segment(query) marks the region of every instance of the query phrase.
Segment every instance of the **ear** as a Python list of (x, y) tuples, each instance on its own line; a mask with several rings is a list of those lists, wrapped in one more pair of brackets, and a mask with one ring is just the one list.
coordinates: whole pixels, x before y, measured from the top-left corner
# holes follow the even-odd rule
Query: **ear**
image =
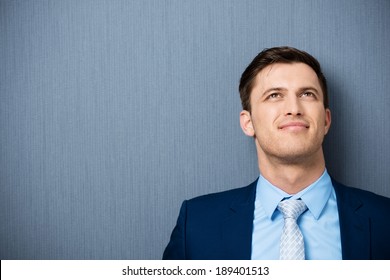
[(325, 111), (325, 135), (327, 134), (330, 128), (331, 124), (331, 113), (330, 109), (327, 108)]
[(255, 136), (255, 132), (254, 130), (250, 112), (245, 110), (243, 110), (240, 114), (240, 125), (245, 135), (252, 137)]

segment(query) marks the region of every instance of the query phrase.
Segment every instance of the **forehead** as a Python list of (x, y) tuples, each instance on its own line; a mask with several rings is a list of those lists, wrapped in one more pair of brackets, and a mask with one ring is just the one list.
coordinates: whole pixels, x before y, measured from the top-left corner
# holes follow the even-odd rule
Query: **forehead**
[(266, 90), (273, 87), (290, 88), (313, 87), (321, 91), (319, 80), (317, 75), (311, 67), (306, 64), (302, 63), (276, 63), (267, 66), (257, 74), (254, 87), (261, 88)]

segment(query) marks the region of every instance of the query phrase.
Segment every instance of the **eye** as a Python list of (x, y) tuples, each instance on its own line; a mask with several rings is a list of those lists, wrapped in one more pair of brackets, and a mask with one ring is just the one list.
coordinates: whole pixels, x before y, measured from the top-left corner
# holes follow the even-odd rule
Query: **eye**
[(281, 94), (276, 92), (272, 93), (266, 97), (268, 98), (266, 99), (275, 99), (281, 97)]
[(313, 92), (307, 91), (308, 92), (304, 92), (300, 95), (303, 97), (313, 97), (314, 99), (315, 95)]

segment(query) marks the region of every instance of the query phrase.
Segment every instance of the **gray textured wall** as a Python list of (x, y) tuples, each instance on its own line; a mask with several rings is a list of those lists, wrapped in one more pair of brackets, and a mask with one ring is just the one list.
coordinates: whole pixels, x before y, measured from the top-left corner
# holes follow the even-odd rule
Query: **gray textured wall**
[(325, 144), (328, 169), (335, 178), (345, 183), (390, 196), (390, 110), (390, 1), (209, 1), (143, 1), (139, 0), (129, 1), (12, 1), (0, 0), (0, 259), (159, 259), (175, 223), (181, 200), (198, 195), (246, 185), (255, 179), (258, 174), (254, 143), (241, 132), (239, 125), (240, 102), (237, 90), (240, 74), (255, 55), (265, 47), (289, 45), (306, 50), (319, 59), (329, 80), (333, 126)]

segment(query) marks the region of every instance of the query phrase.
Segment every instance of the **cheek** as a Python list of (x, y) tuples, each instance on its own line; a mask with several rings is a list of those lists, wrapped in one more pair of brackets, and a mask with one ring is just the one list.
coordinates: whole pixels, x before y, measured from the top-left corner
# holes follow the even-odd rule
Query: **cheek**
[(260, 106), (257, 108), (256, 109), (256, 114), (255, 114), (257, 119), (263, 121), (263, 122), (267, 122), (271, 120), (275, 120), (277, 118), (282, 115), (282, 108), (276, 104), (269, 104), (266, 106)]
[(256, 129), (259, 130), (261, 129), (262, 130), (271, 125), (272, 123), (272, 115), (268, 112), (261, 111), (261, 114), (259, 111), (254, 114), (253, 117), (253, 123)]
[(316, 126), (317, 124), (317, 130), (318, 130), (324, 133), (325, 134), (326, 134), (328, 129), (327, 127), (327, 123), (326, 118), (324, 114), (322, 114), (318, 116)]

